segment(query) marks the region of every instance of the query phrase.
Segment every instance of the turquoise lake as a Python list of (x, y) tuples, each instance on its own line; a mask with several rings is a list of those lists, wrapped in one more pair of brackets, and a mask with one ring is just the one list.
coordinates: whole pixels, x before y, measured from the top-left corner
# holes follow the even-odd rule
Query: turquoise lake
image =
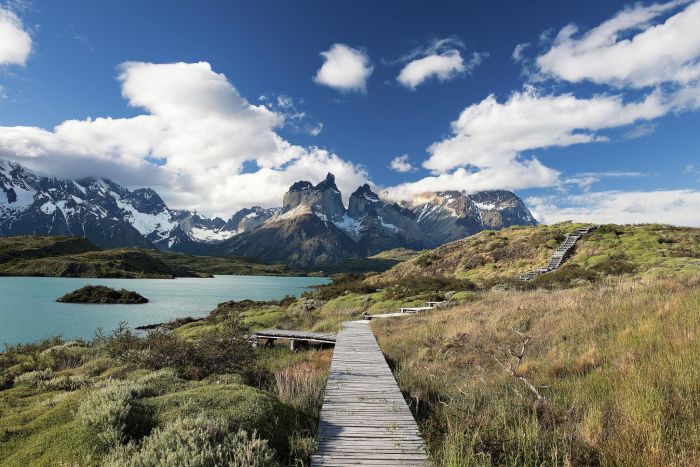
[[(59, 334), (65, 339), (91, 339), (99, 326), (106, 332), (115, 329), (123, 320), (131, 327), (163, 322), (187, 316), (204, 317), (222, 301), (247, 299), (258, 300), (280, 299), (286, 295), (300, 296), (309, 286), (327, 283), (329, 279), (314, 277), (235, 276), (215, 276), (214, 278), (142, 279), (93, 279), (71, 278), (15, 277), (0, 277), (0, 350), (7, 344), (28, 343)], [(135, 291), (149, 299), (149, 303), (138, 305), (110, 305), (70, 304), (54, 302), (57, 298), (86, 284), (103, 285), (118, 289), (123, 288)]]

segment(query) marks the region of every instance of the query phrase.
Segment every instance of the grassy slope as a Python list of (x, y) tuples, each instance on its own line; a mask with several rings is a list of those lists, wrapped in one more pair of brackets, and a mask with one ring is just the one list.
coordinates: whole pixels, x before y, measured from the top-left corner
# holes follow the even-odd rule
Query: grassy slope
[[(477, 284), (487, 286), (497, 282), (509, 281), (519, 274), (544, 265), (553, 251), (566, 235), (584, 224), (561, 223), (534, 227), (513, 227), (500, 231), (485, 231), (422, 253), (382, 274), (371, 278), (370, 282), (377, 284), (392, 284), (411, 276), (440, 275), (468, 279)], [(698, 264), (700, 253), (700, 229), (671, 227), (664, 225), (649, 224), (630, 226), (606, 225), (592, 232), (576, 249), (568, 264), (575, 264), (585, 270), (607, 272), (606, 268), (623, 263), (636, 272), (674, 272), (694, 269)]]
[[(700, 457), (700, 370), (695, 363), (700, 357), (700, 273), (683, 278), (609, 278), (590, 286), (554, 291), (487, 291), (470, 304), (422, 316), (372, 322), (382, 348), (393, 363), (400, 387), (409, 395), (432, 453), (441, 465), (541, 464), (666, 465), (690, 465)], [(517, 373), (541, 388), (548, 401), (538, 404), (524, 383), (505, 373), (494, 360), (494, 355), (505, 361), (498, 347), (519, 350), (523, 340), (513, 329), (534, 336)]]
[(404, 248), (398, 248), (387, 250), (372, 256), (365, 258), (352, 258), (336, 263), (324, 266), (316, 271), (325, 275), (329, 275), (341, 273), (356, 273), (381, 272), (387, 271), (396, 265), (402, 262), (417, 256), (420, 252)]
[[(79, 413), (86, 408), (84, 402), (88, 401), (89, 409), (100, 411), (103, 404), (114, 405), (116, 400), (90, 402), (93, 397), (109, 385), (120, 384), (139, 388), (124, 408), (129, 413), (121, 429), (125, 436), (123, 442), (145, 439), (152, 430), (167, 426), (184, 417), (199, 416), (225, 420), (234, 430), (242, 429), (266, 439), (283, 459), (305, 461), (313, 449), (312, 437), (315, 430), (320, 402), (331, 355), (330, 351), (308, 351), (296, 354), (282, 347), (253, 350), (260, 374), (256, 382), (249, 382), (241, 375), (229, 373), (216, 373), (201, 380), (189, 379), (170, 369), (154, 371), (110, 355), (110, 350), (98, 341), (70, 345), (55, 341), (15, 349), (0, 355), (0, 465), (16, 466), (33, 465), (100, 465), (115, 449), (103, 448), (100, 428), (87, 425)], [(109, 416), (105, 415), (100, 420), (109, 420), (119, 412), (113, 410)], [(50, 368), (54, 370), (47, 376), (35, 376), (37, 370), (44, 375)]]
[(222, 275), (278, 275), (282, 276), (293, 275), (299, 275), (299, 272), (293, 270), (286, 265), (278, 264), (268, 264), (254, 259), (242, 257), (196, 256), (177, 253), (167, 253), (154, 251), (148, 253), (166, 264), (174, 268), (185, 269), (203, 274)]
[(4, 263), (14, 259), (26, 259), (69, 254), (82, 253), (90, 251), (99, 251), (100, 249), (86, 239), (81, 237), (61, 237), (39, 236), (15, 236), (13, 237), (0, 237), (0, 263)]
[[(699, 372), (693, 364), (700, 356), (698, 343), (700, 291), (698, 230), (658, 226), (606, 227), (591, 235), (570, 261), (571, 274), (585, 276), (587, 280), (545, 283), (551, 290), (518, 290), (511, 281), (513, 275), (542, 263), (566, 232), (577, 225), (564, 224), (488, 233), (441, 247), (375, 277), (346, 278), (297, 300), (221, 304), (207, 319), (182, 325), (173, 332), (182, 342), (203, 340), (235, 318), (255, 329), (272, 327), (336, 331), (340, 323), (364, 312), (387, 311), (452, 292), (453, 307), (430, 314), (372, 323), (384, 352), (389, 357), (400, 385), (409, 398), (436, 462), (447, 465), (528, 464), (640, 464), (688, 463), (700, 455)], [(86, 456), (103, 456), (92, 451), (93, 435), (74, 419), (77, 401), (92, 392), (108, 377), (132, 381), (153, 372), (123, 365), (88, 345), (79, 363), (59, 372), (89, 377), (89, 384), (75, 391), (27, 388), (20, 384), (0, 392), (0, 464), (20, 465), (35, 454), (49, 461), (83, 462)], [(257, 350), (256, 360), (274, 376), (254, 389), (240, 388), (249, 397), (271, 397), (263, 418), (277, 418), (286, 410), (273, 401), (298, 409), (312, 418), (316, 416), (331, 351), (291, 353), (282, 347)], [(157, 425), (185, 410), (204, 410), (212, 404), (234, 405), (234, 401), (218, 401), (217, 385), (241, 384), (239, 378), (222, 375), (197, 382), (166, 376), (156, 392), (136, 404), (149, 408)], [(521, 341), (512, 328), (534, 335), (518, 374), (542, 386), (548, 402), (536, 404), (524, 385), (500, 369), (492, 357), (498, 346), (515, 348)], [(3, 369), (0, 353), (0, 388), (22, 373), (45, 366), (42, 357), (25, 355), (20, 363)], [(501, 277), (509, 289), (488, 287)], [(479, 290), (458, 278), (469, 278), (483, 287)]]
[(123, 248), (102, 250), (81, 237), (18, 236), (0, 238), (0, 275), (36, 276), (89, 277), (149, 278), (192, 277), (216, 274), (279, 275), (294, 275), (298, 273), (283, 265), (270, 265), (246, 258), (236, 257), (207, 257), (161, 252), (136, 248)]

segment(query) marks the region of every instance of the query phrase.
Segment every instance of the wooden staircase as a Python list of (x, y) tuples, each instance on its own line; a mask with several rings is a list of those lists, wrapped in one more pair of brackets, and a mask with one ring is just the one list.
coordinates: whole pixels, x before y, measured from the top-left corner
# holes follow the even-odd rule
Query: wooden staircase
[(569, 234), (567, 236), (563, 242), (559, 245), (550, 258), (546, 267), (534, 269), (518, 276), (518, 280), (523, 281), (529, 281), (542, 274), (555, 270), (560, 267), (563, 262), (570, 256), (577, 241), (582, 237), (597, 227), (598, 226), (590, 226), (588, 227), (580, 228)]

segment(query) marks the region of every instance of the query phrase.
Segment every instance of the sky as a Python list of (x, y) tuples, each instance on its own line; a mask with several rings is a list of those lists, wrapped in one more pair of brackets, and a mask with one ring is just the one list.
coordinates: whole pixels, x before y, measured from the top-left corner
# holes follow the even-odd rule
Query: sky
[(358, 1), (327, 2), (268, 0), (261, 2), (72, 0), (67, 2), (0, 0), (0, 158), (17, 161), (36, 171), (60, 177), (104, 176), (129, 187), (150, 186), (157, 190), (169, 206), (227, 218), (238, 209), (253, 205), (278, 206), (286, 189), (296, 180), (320, 181), (332, 171), (345, 198), (365, 181), (389, 200), (404, 201), (423, 191), (509, 189), (521, 196), (539, 221), (549, 223), (565, 220), (626, 223), (655, 222), (700, 226), (700, 2), (684, 1), (660, 3), (521, 1), (460, 2)]

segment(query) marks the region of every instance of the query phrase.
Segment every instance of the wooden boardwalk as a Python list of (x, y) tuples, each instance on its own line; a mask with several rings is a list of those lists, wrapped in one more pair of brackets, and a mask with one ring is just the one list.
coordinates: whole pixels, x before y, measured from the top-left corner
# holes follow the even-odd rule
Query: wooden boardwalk
[(429, 466), (416, 423), (387, 364), (367, 321), (353, 321), (344, 323), (342, 331), (338, 334), (320, 416), (318, 436), (319, 448), (311, 462), (312, 466), (379, 465)]

